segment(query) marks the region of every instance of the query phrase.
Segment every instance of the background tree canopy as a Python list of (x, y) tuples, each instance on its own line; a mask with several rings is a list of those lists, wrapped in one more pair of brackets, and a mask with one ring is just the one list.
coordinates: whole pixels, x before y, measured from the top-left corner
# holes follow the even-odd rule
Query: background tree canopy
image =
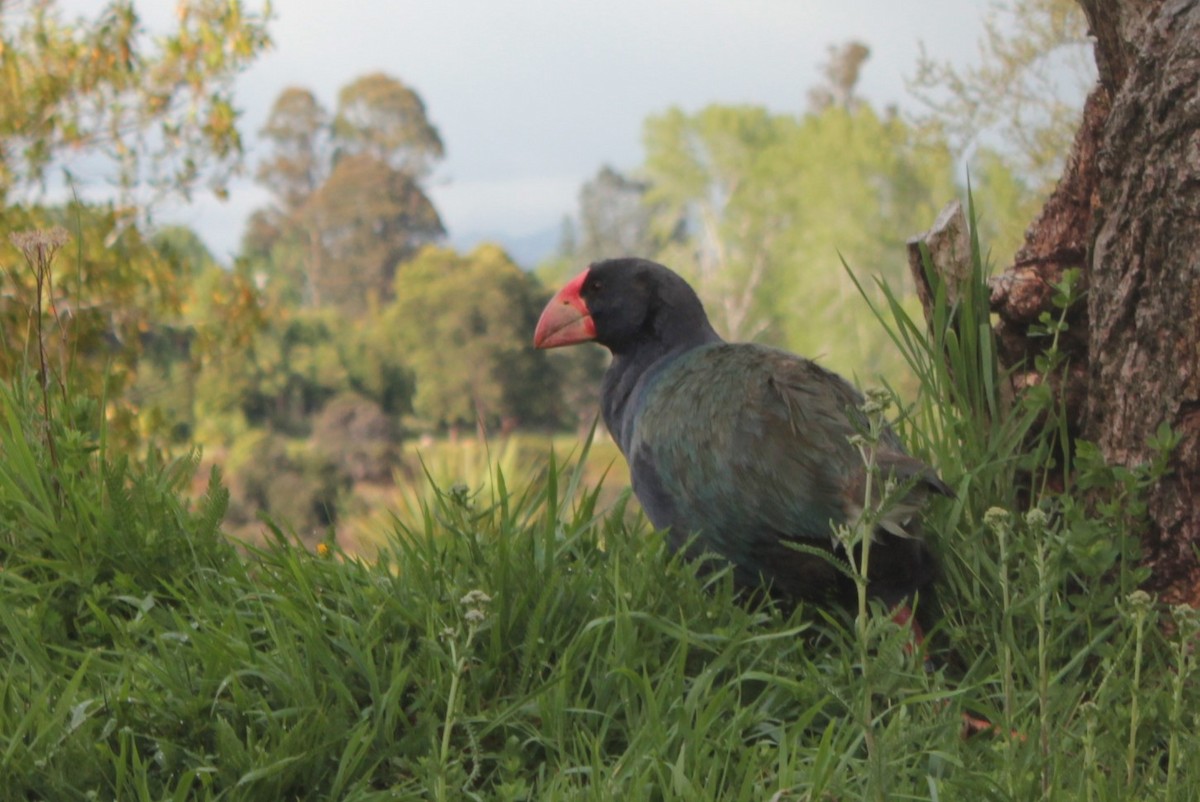
[(395, 302), (385, 313), (382, 321), (418, 377), (414, 408), (417, 415), (432, 423), (453, 428), (509, 426), (516, 422), (537, 425), (554, 423), (561, 410), (557, 399), (558, 381), (545, 353), (533, 349), (530, 336), (547, 296), (535, 280), (514, 264), (500, 248), (483, 245), (465, 256), (446, 249), (426, 248), (396, 277)]
[(269, 44), (264, 15), (240, 0), (193, 0), (178, 5), (177, 28), (151, 40), (142, 31), (131, 0), (112, 0), (93, 17), (66, 21), (55, 0), (34, 0), (28, 3), (0, 3), (0, 186), (0, 202), (14, 190), (45, 180), (47, 169), (79, 153), (108, 158), (119, 185), (127, 195), (147, 189), (188, 192), (203, 178), (215, 192), (223, 192), (227, 178), (240, 164), (242, 144), (231, 99), (232, 79)]
[(330, 304), (349, 314), (361, 314), (370, 302), (390, 298), (397, 266), (424, 245), (436, 241), (445, 234), (439, 215), (421, 185), (435, 162), (443, 156), (443, 146), (418, 94), (395, 78), (376, 72), (353, 81), (340, 91), (336, 114), (331, 116), (308, 89), (292, 87), (281, 92), (261, 133), (271, 145), (272, 152), (259, 166), (257, 178), (274, 196), (275, 204), (257, 214), (244, 242), (247, 258), (288, 298), (311, 308)]
[(899, 285), (904, 279), (903, 242), (928, 225), (944, 201), (955, 193), (952, 156), (946, 144), (931, 131), (912, 127), (890, 112), (879, 113), (854, 94), (855, 80), (870, 51), (861, 44), (831, 51), (835, 63), (850, 51), (855, 68), (831, 66), (826, 71), (842, 82), (815, 93), (823, 100), (801, 116), (773, 114), (759, 107), (710, 106), (691, 116), (677, 109), (649, 119), (645, 125), (647, 197), (659, 207), (660, 230), (669, 230), (681, 219), (684, 233), (659, 250), (660, 257), (693, 280), (719, 331), (732, 340), (760, 339), (823, 359), (834, 368), (868, 377), (887, 370), (890, 357), (881, 331), (871, 321), (843, 267)]

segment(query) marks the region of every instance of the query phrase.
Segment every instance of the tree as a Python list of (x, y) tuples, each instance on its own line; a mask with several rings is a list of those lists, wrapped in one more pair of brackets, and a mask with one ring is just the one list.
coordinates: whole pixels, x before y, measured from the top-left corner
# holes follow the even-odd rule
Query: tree
[(272, 146), (272, 154), (258, 166), (256, 179), (275, 196), (285, 213), (293, 213), (303, 206), (327, 176), (329, 165), (329, 115), (310, 90), (298, 87), (291, 87), (284, 90), (276, 100), (259, 135)]
[(382, 483), (390, 481), (392, 471), (397, 465), (397, 448), (396, 423), (377, 403), (355, 393), (347, 391), (330, 400), (316, 417), (313, 426), (312, 440), (316, 450), (336, 465), (339, 470), (353, 482), (367, 482)]
[(362, 313), (372, 300), (389, 299), (397, 267), (423, 246), (434, 242), (445, 234), (438, 212), (412, 176), (367, 153), (342, 156), (329, 176), (305, 206), (301, 214), (305, 227), (316, 234), (322, 268), (311, 280), (311, 296), (314, 303), (332, 304), (350, 313)]
[(902, 246), (905, 234), (922, 229), (953, 186), (951, 157), (945, 144), (862, 102), (846, 107), (835, 105), (798, 117), (772, 114), (758, 107), (711, 106), (691, 116), (675, 109), (646, 121), (646, 171), (651, 187), (649, 196), (676, 219), (683, 216), (689, 240), (664, 249), (662, 258), (692, 278), (719, 331), (734, 340), (758, 338), (824, 359), (834, 369), (865, 371), (866, 376), (887, 370), (885, 337), (869, 320), (858, 294), (842, 267), (842, 257), (853, 270), (899, 280), (903, 277)]
[[(1062, 178), (1031, 228), (1014, 264), (994, 282), (993, 305), (1001, 320), (998, 329), (1003, 359), (1010, 365), (1028, 366), (1042, 345), (1030, 336), (1030, 328), (1051, 305), (1052, 288), (1067, 269), (1080, 268), (1087, 300), (1073, 320), (1064, 390), (1072, 429), (1096, 445), (1109, 464), (1129, 468), (1154, 462), (1171, 445), (1167, 474), (1149, 490), (1147, 528), (1142, 534), (1146, 562), (1154, 572), (1150, 585), (1168, 600), (1200, 604), (1200, 393), (1200, 164), (1195, 145), (1200, 135), (1200, 4), (1178, 0), (1079, 0), (1095, 40), (1094, 54), (1100, 80), (1088, 99)], [(1020, 371), (1014, 377), (1018, 385), (1028, 380)]]
[(604, 258), (657, 253), (680, 234), (680, 219), (672, 220), (666, 210), (648, 198), (650, 183), (627, 177), (609, 166), (605, 166), (581, 188), (579, 196), (579, 217), (580, 239), (573, 255), (578, 263), (586, 264)]
[[(578, 224), (569, 216), (564, 216), (558, 245), (554, 254), (540, 263), (535, 270), (538, 278), (548, 285), (560, 285), (588, 264), (601, 259), (631, 255), (651, 256), (661, 253), (670, 243), (680, 243), (685, 239), (684, 220), (670, 212), (664, 205), (649, 198), (651, 185), (648, 181), (632, 178), (606, 165), (581, 186), (578, 198)], [(580, 358), (576, 356), (591, 349), (564, 351), (553, 360), (562, 364), (595, 364), (591, 356)], [(592, 409), (594, 405), (588, 403), (583, 408)]]
[(829, 46), (828, 51), (828, 59), (821, 69), (825, 82), (809, 90), (809, 104), (811, 110), (818, 113), (830, 107), (836, 107), (848, 110), (852, 109), (859, 101), (855, 93), (862, 66), (869, 58), (871, 49), (861, 42), (851, 41), (839, 46)]
[(174, 265), (180, 280), (186, 285), (196, 278), (215, 267), (219, 268), (219, 264), (200, 236), (191, 228), (180, 225), (168, 225), (156, 230), (151, 239), (153, 246), (170, 264)]
[(415, 414), (429, 423), (455, 432), (463, 427), (510, 427), (516, 424), (535, 425), (557, 422), (557, 377), (544, 352), (534, 349), (529, 338), (546, 297), (539, 286), (495, 245), (481, 245), (465, 256), (448, 249), (427, 247), (397, 276), (396, 301), (384, 313), (384, 322), (416, 375)]
[[(31, 320), (41, 323), (42, 345), (56, 362), (55, 378), (81, 397), (106, 398), (110, 443), (131, 445), (146, 434), (159, 434), (187, 416), (186, 401), (156, 393), (156, 385), (186, 394), (188, 377), (178, 374), (193, 335), (180, 317), (192, 281), (206, 256), (190, 232), (166, 231), (151, 245), (136, 222), (148, 216), (144, 203), (169, 191), (188, 195), (203, 181), (220, 196), (241, 163), (242, 145), (232, 100), (232, 80), (267, 44), (266, 17), (241, 0), (186, 0), (178, 4), (175, 26), (152, 37), (143, 29), (131, 0), (91, 4), (97, 11), (68, 20), (56, 0), (0, 3), (0, 229), (0, 297), (0, 323), (8, 348), (0, 359), (5, 375), (29, 338)], [(86, 160), (89, 173), (99, 173), (119, 189), (118, 202), (47, 207), (18, 201), (44, 187), (51, 172), (61, 168), (71, 182), (75, 160)], [(47, 238), (59, 226), (71, 240), (44, 269), (24, 269), (22, 256), (10, 249), (10, 233), (24, 243)]]
[(398, 264), (445, 234), (439, 215), (420, 184), (444, 150), (436, 130), (428, 120), (421, 97), (397, 79), (378, 73), (357, 79), (341, 90), (337, 113), (332, 119), (309, 90), (293, 87), (284, 91), (276, 101), (263, 133), (273, 150), (259, 166), (257, 179), (273, 193), (275, 205), (252, 216), (244, 241), (244, 254), (273, 282), (272, 292), (311, 307), (333, 304), (349, 314), (361, 314), (374, 299), (388, 299)]
[(771, 277), (771, 252), (777, 238), (792, 224), (791, 213), (774, 202), (777, 186), (771, 161), (794, 122), (757, 107), (710, 106), (692, 117), (675, 108), (645, 123), (646, 171), (652, 186), (649, 198), (674, 217), (686, 219), (695, 255), (695, 271), (685, 263), (679, 266), (693, 281), (725, 336), (735, 340), (753, 339), (769, 327), (771, 320), (760, 289)]
[(94, 17), (65, 22), (56, 0), (33, 0), (26, 4), (0, 3), (0, 148), (0, 203), (15, 189), (42, 182), (48, 168), (78, 156), (104, 156), (115, 169), (117, 182), (127, 196), (142, 186), (187, 193), (206, 175), (211, 188), (222, 194), (227, 180), (239, 164), (242, 150), (231, 93), (233, 78), (269, 43), (263, 14), (250, 12), (243, 0), (186, 0), (178, 4), (178, 27), (150, 40), (141, 27), (132, 0), (112, 0)]
[(339, 502), (351, 485), (350, 478), (325, 454), (315, 449), (298, 452), (280, 435), (266, 431), (258, 431), (241, 438), (230, 451), (226, 464), (230, 501), (226, 522), (235, 537), (252, 541), (263, 538), (263, 528), (257, 516), (265, 512), (285, 530), (292, 531), (304, 542), (311, 546), (323, 539), (338, 522)]
[(248, 221), (243, 239), (243, 255), (261, 264), (275, 263), (276, 290), (291, 300), (313, 307), (320, 302), (318, 283), (321, 277), (323, 260), (319, 230), (303, 225), (303, 209), (329, 174), (331, 154), (329, 114), (309, 89), (289, 86), (278, 97), (260, 134), (273, 147), (270, 156), (259, 164), (255, 177), (276, 199), (275, 206), (255, 212)]
[(1095, 79), (1095, 71), (1088, 54), (1088, 26), (1074, 0), (1015, 0), (994, 4), (986, 18), (980, 65), (963, 70), (923, 52), (911, 88), (931, 109), (927, 123), (942, 126), (959, 152), (966, 152), (973, 143), (1002, 148), (1008, 158), (1014, 161), (1019, 178), (1044, 200), (1060, 173), (1080, 116), (1081, 100)]
[(440, 136), (428, 118), (423, 101), (416, 92), (397, 79), (382, 73), (373, 73), (357, 79), (340, 91), (337, 115), (332, 126), (338, 147), (349, 153), (370, 155), (378, 162), (388, 163), (394, 170), (416, 179), (426, 177), (434, 162), (443, 158), (444, 152)]
[(968, 157), (975, 207), (982, 210), (981, 231), (998, 263), (1007, 264), (1022, 242), (1026, 226), (1053, 189), (1079, 121), (1083, 100), (1095, 80), (1095, 67), (1089, 51), (1086, 20), (1074, 0), (1011, 0), (995, 2), (985, 18), (980, 64), (962, 69), (922, 52), (916, 76), (910, 81), (910, 89), (930, 109), (921, 124), (943, 131), (958, 155)]
[(208, 292), (213, 277), (224, 276), (226, 270), (218, 263), (195, 231), (183, 226), (168, 226), (156, 232), (150, 243), (167, 266), (164, 283), (177, 298), (177, 302), (158, 308), (154, 316), (140, 322), (136, 345), (127, 345), (123, 350), (136, 356), (136, 371), (124, 394), (113, 403), (117, 409), (126, 404), (137, 411), (137, 422), (144, 440), (189, 443), (194, 433), (196, 389), (199, 371), (210, 350), (220, 343), (236, 343), (239, 331), (247, 325), (257, 326), (261, 320), (253, 312), (248, 322), (235, 306), (223, 305), (220, 311), (220, 326), (206, 327), (195, 315), (199, 293)]
[(415, 382), (411, 369), (404, 360), (404, 353), (396, 348), (394, 335), (384, 323), (382, 314), (375, 312), (362, 321), (360, 325), (342, 328), (335, 342), (341, 361), (347, 372), (350, 390), (375, 404), (397, 424), (402, 415), (411, 414)]

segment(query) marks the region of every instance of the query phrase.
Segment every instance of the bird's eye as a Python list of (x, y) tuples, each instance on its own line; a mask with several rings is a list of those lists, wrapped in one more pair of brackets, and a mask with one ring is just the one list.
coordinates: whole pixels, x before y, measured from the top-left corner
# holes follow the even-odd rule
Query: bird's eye
[(591, 283), (591, 291), (600, 291), (602, 288), (602, 283), (598, 280), (593, 280)]

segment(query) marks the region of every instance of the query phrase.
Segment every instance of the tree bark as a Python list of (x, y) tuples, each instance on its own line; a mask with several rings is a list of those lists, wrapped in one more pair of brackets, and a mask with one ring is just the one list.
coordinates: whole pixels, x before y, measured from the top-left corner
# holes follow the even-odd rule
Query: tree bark
[(1149, 491), (1149, 528), (1141, 534), (1145, 560), (1154, 572), (1149, 586), (1167, 601), (1200, 604), (1200, 312), (1200, 3), (1195, 0), (1079, 0), (1091, 26), (1101, 81), (1089, 98), (1061, 183), (1029, 230), (1014, 265), (992, 282), (992, 305), (997, 314), (1001, 357), (1008, 365), (1029, 364), (1040, 342), (1026, 337), (1029, 324), (1051, 308), (1052, 285), (1066, 268), (1081, 267), (1087, 298), (1069, 318), (1071, 337), (1059, 345), (1068, 352), (1070, 371), (1063, 379), (1072, 431), (1097, 444), (1110, 464), (1135, 467), (1155, 456), (1150, 441), (1166, 422), (1180, 439), (1169, 461), (1169, 473)]

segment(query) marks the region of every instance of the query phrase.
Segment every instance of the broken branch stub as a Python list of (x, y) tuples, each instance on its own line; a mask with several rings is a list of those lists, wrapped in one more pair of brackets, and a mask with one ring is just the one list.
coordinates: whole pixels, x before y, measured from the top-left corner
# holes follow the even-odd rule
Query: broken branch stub
[(956, 308), (963, 296), (970, 279), (972, 261), (967, 220), (960, 201), (956, 199), (945, 206), (929, 230), (907, 241), (908, 264), (928, 325), (932, 326), (934, 318), (933, 311), (935, 292), (926, 270), (923, 250), (928, 253), (933, 272), (945, 286), (948, 306), (952, 309)]

